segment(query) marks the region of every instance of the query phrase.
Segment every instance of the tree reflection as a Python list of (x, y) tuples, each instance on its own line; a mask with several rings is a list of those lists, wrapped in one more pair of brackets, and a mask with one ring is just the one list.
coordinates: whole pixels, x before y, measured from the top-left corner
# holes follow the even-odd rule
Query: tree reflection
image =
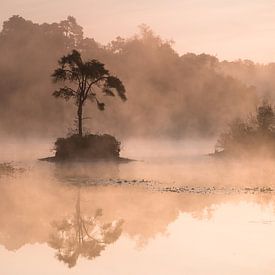
[(99, 220), (102, 215), (102, 209), (97, 209), (93, 217), (84, 216), (81, 212), (80, 199), (80, 189), (78, 189), (76, 204), (75, 215), (72, 217), (63, 219), (63, 220), (53, 222), (54, 231), (50, 236), (49, 244), (52, 248), (57, 249), (56, 257), (60, 260), (67, 264), (70, 268), (75, 266), (80, 255), (81, 256), (91, 260), (96, 257), (100, 256), (101, 251), (103, 251), (107, 245), (116, 241), (120, 236), (122, 232), (122, 228), (123, 220), (118, 220), (108, 223), (103, 223)]

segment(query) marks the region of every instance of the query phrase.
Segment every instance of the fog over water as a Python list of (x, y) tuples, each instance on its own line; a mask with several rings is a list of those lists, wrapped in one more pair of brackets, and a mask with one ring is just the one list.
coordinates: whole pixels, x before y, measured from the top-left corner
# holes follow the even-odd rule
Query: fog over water
[[(248, 60), (223, 61), (212, 55), (188, 53), (181, 54), (176, 51), (172, 42), (161, 37), (148, 26), (141, 25), (137, 33), (127, 37), (118, 37), (103, 45), (91, 37), (85, 37), (83, 28), (74, 17), (70, 16), (54, 23), (37, 23), (19, 16), (12, 16), (4, 21), (0, 36), (0, 274), (9, 275), (26, 274), (30, 275), (95, 274), (150, 274), (163, 275), (192, 274), (274, 274), (275, 216), (275, 110), (273, 106), (275, 86), (274, 78), (275, 64), (258, 64)], [(94, 65), (102, 69), (104, 65), (95, 61), (87, 61), (95, 58), (104, 63), (109, 71), (103, 72), (104, 85), (97, 79), (96, 91), (90, 90), (91, 102), (81, 100), (80, 87), (88, 87), (84, 82), (74, 90), (52, 82), (51, 75), (58, 65), (57, 60), (65, 54), (54, 77), (64, 79), (64, 73), (73, 59), (80, 73), (89, 71)], [(114, 95), (112, 88), (120, 87), (121, 102)], [(108, 144), (101, 150), (96, 151), (98, 144)], [(74, 80), (78, 78), (71, 72), (67, 79)], [(102, 140), (108, 143), (97, 143), (93, 140)], [(75, 102), (69, 99), (74, 96)]]
[[(93, 178), (101, 177), (103, 170), (108, 180), (108, 173), (114, 172), (114, 175), (110, 174), (110, 178), (120, 179), (147, 180), (152, 181), (156, 184), (169, 184), (182, 186), (187, 185), (212, 186), (221, 187), (231, 186), (236, 187), (273, 187), (275, 182), (274, 167), (274, 159), (265, 157), (256, 157), (236, 159), (216, 159), (210, 156), (208, 152), (213, 152), (215, 141), (211, 140), (187, 139), (180, 141), (169, 140), (155, 141), (144, 139), (130, 139), (123, 142), (121, 155), (137, 161), (119, 165), (112, 165), (108, 162), (95, 164), (83, 163), (72, 165), (68, 169), (72, 176), (76, 173), (76, 179), (78, 174), (87, 173)], [(48, 139), (41, 142), (39, 140), (28, 139), (21, 141), (13, 140), (8, 140), (4, 141), (6, 145), (1, 155), (1, 162), (11, 162), (16, 166), (21, 166), (27, 169), (34, 166), (35, 170), (48, 167), (50, 173), (54, 165), (45, 163), (38, 162), (37, 159), (54, 154), (53, 145), (53, 141)], [(64, 173), (67, 169), (65, 163), (64, 165)]]
[[(122, 153), (128, 157), (136, 156), (139, 161), (122, 164), (114, 164), (109, 162), (89, 163), (59, 164), (36, 161), (36, 155), (29, 153), (28, 144), (12, 143), (5, 149), (22, 153), (12, 165), (25, 168), (10, 176), (2, 174), (0, 178), (0, 192), (1, 196), (0, 209), (0, 254), (3, 262), (0, 266), (0, 271), (4, 274), (15, 275), (19, 272), (31, 274), (81, 274), (88, 269), (100, 274), (110, 274), (111, 269), (120, 274), (167, 274), (168, 270), (174, 274), (182, 274), (183, 270), (195, 274), (209, 273), (214, 274), (245, 274), (259, 274), (264, 269), (267, 274), (273, 274), (274, 270), (273, 259), (275, 209), (274, 200), (274, 161), (268, 160), (219, 161), (204, 155), (212, 146), (212, 142), (186, 141), (177, 144), (167, 140), (158, 143), (146, 140), (132, 140), (125, 143)], [(98, 209), (103, 209), (97, 220), (97, 232), (103, 225), (111, 223), (117, 229), (108, 235), (108, 240), (98, 252), (92, 249), (80, 251), (75, 261), (57, 258), (57, 253), (64, 253), (52, 239), (56, 231), (55, 225), (66, 220), (73, 221), (78, 214), (76, 206), (79, 198), (81, 217), (89, 222), (90, 217), (96, 217)], [(34, 147), (48, 154), (50, 149), (44, 144), (34, 143)], [(37, 261), (30, 260), (37, 256)]]

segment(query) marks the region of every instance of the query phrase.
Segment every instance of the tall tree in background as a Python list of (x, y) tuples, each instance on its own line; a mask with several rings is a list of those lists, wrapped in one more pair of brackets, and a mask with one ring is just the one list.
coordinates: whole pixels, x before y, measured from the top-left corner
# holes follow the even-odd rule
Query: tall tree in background
[[(77, 51), (73, 49), (72, 53), (62, 57), (59, 61), (59, 66), (52, 75), (54, 82), (63, 82), (64, 86), (55, 91), (53, 95), (58, 98), (63, 98), (66, 100), (73, 98), (77, 107), (78, 131), (79, 136), (83, 136), (83, 108), (88, 98), (89, 100), (96, 103), (99, 110), (105, 110), (105, 104), (99, 100), (99, 93), (108, 96), (115, 96), (116, 93), (124, 102), (127, 99), (125, 93), (125, 88), (120, 79), (115, 76), (111, 75), (107, 69), (105, 69), (105, 65), (97, 60), (93, 59), (85, 62), (82, 61), (81, 54)], [(70, 83), (69, 87), (66, 83)]]

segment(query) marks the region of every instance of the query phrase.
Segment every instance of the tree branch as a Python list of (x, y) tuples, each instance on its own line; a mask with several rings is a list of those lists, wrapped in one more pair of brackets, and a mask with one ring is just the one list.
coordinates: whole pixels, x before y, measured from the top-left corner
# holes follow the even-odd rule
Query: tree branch
[(89, 84), (87, 89), (86, 89), (84, 97), (85, 99), (86, 100), (88, 96), (90, 90), (92, 86), (93, 85), (97, 83), (102, 80), (107, 79), (107, 76), (104, 76), (100, 77), (97, 79), (93, 81)]

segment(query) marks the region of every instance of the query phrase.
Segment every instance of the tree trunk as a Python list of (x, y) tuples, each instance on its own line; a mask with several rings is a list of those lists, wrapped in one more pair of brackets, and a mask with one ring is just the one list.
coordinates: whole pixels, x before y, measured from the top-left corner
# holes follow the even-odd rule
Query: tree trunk
[(82, 106), (83, 108), (82, 103), (81, 100), (78, 107), (78, 133), (81, 138), (83, 136), (82, 123), (82, 111), (83, 113)]

